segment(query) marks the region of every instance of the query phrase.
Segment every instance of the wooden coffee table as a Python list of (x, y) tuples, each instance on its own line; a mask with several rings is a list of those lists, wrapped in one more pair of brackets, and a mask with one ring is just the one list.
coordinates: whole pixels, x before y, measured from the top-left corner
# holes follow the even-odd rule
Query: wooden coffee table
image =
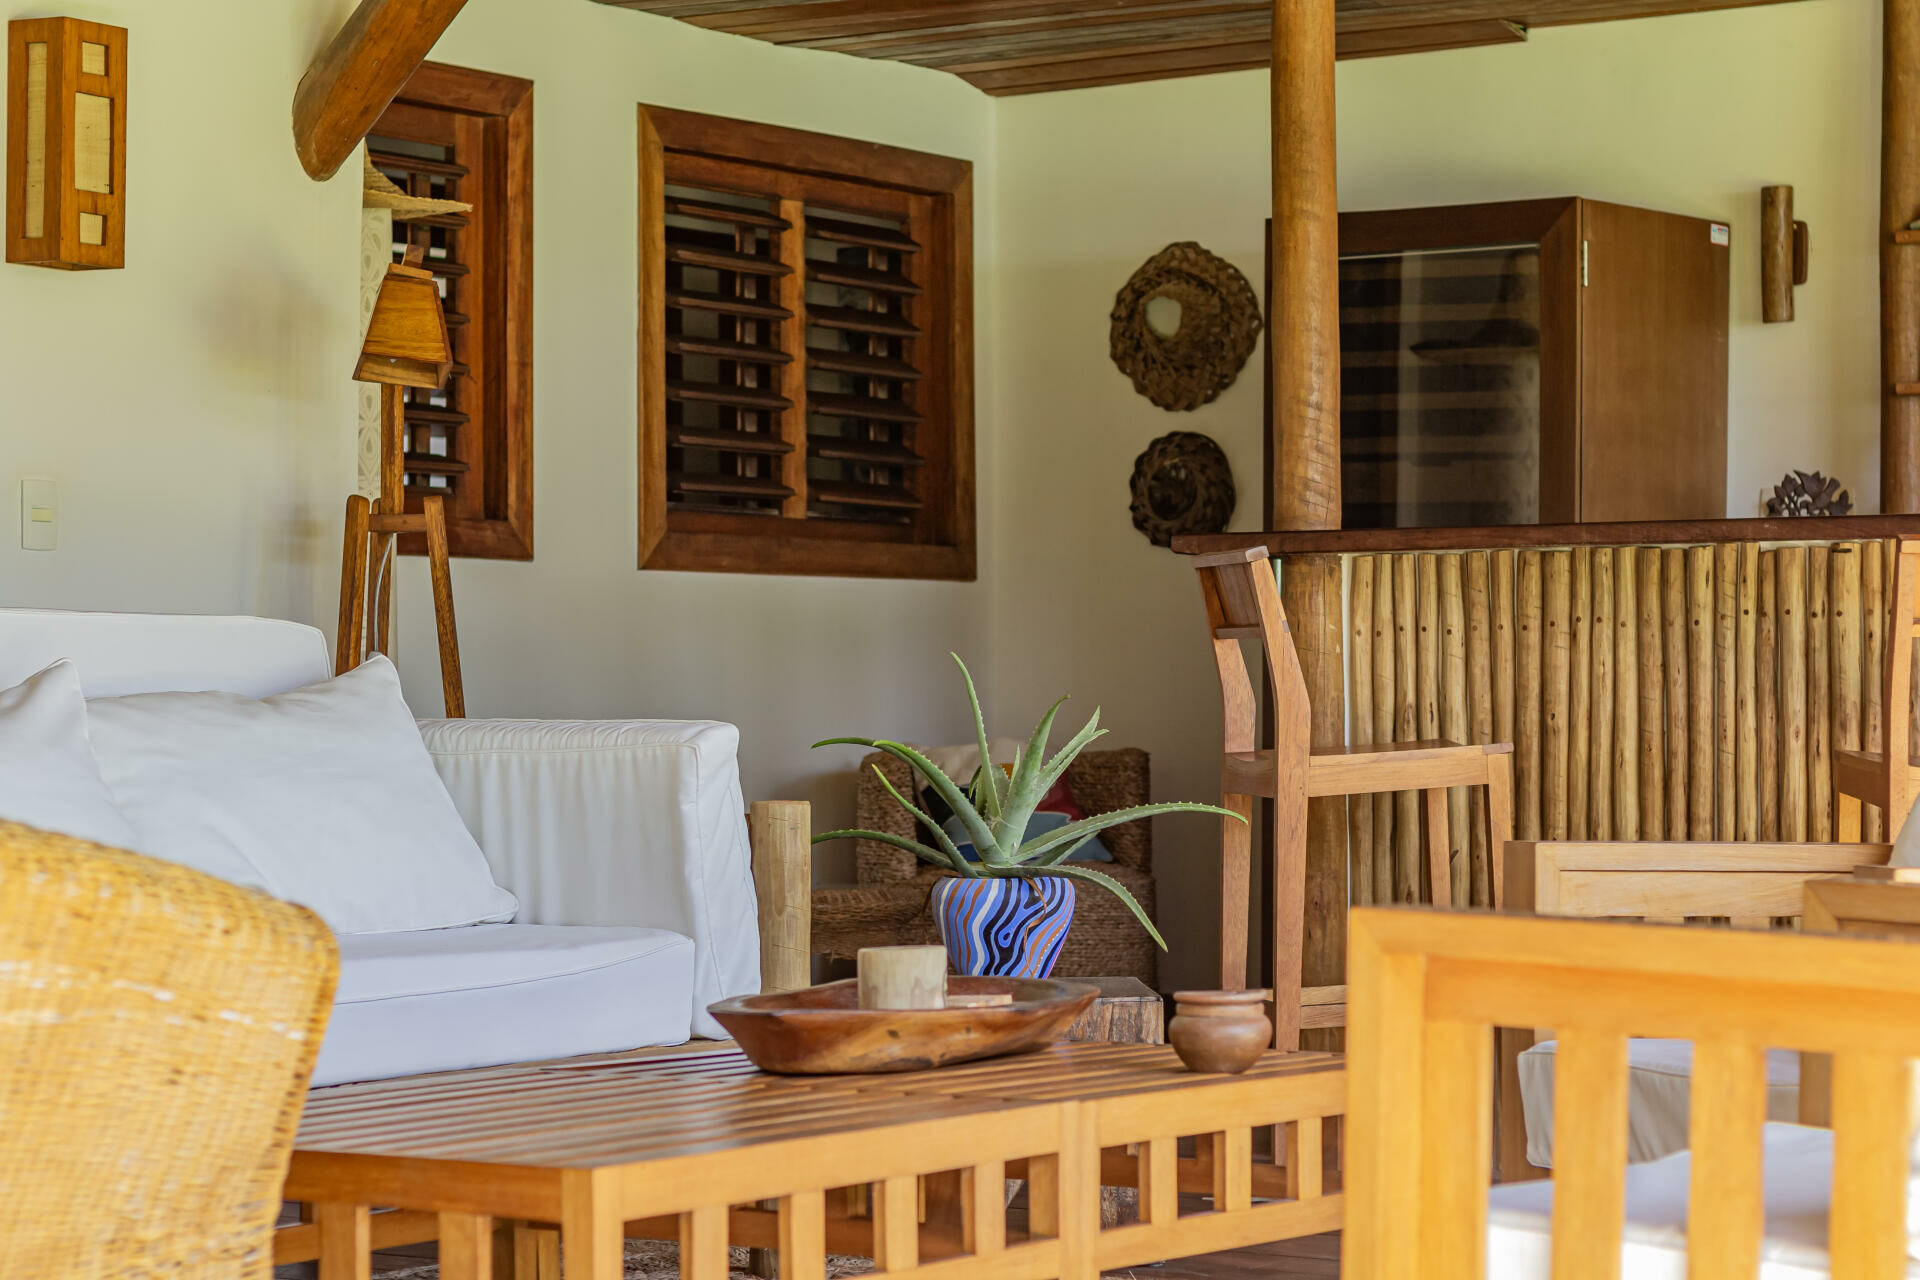
[[(1272, 1053), (1241, 1077), (1188, 1074), (1165, 1045), (1060, 1044), (1044, 1052), (909, 1074), (787, 1078), (760, 1073), (734, 1049), (660, 1051), (343, 1086), (311, 1094), (284, 1193), (313, 1207), (313, 1222), (281, 1229), (276, 1262), (320, 1258), (322, 1280), (364, 1280), (370, 1249), (438, 1237), (443, 1280), (497, 1280), (540, 1263), (537, 1225), (558, 1225), (565, 1280), (619, 1280), (625, 1236), (679, 1239), (684, 1280), (727, 1280), (729, 1243), (778, 1249), (782, 1280), (821, 1280), (828, 1252), (873, 1256), (882, 1271), (929, 1280), (977, 1273), (998, 1280), (1090, 1280), (1107, 1269), (1325, 1232), (1340, 1225), (1340, 1195), (1322, 1179), (1321, 1123), (1344, 1110), (1344, 1069), (1337, 1055)], [(1140, 1186), (1140, 1222), (1101, 1229), (1101, 1185)], [(960, 1195), (948, 1230), (936, 1205), (920, 1220), (921, 1179), (958, 1170)], [(1026, 1231), (1009, 1231), (1002, 1192), (1006, 1176), (1026, 1177), (1031, 1191)], [(1284, 1124), (1287, 1167), (1253, 1162), (1253, 1128)], [(873, 1188), (871, 1220), (832, 1212), (847, 1199), (830, 1191), (863, 1184)], [(1180, 1216), (1180, 1192), (1211, 1196), (1211, 1208)], [(506, 1221), (519, 1231), (496, 1248), (495, 1225)]]

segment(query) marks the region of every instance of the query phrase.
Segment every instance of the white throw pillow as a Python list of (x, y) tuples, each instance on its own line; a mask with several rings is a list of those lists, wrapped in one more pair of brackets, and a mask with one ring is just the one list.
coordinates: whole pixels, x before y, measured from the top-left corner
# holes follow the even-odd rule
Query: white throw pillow
[(511, 920), (518, 903), (495, 880), (436, 773), (389, 661), (377, 657), (334, 680), (262, 699), (221, 692), (155, 693), (91, 700), (87, 707), (94, 750), (104, 777), (147, 852), (310, 906), (338, 933), (373, 933)]
[(70, 660), (62, 659), (0, 694), (0, 819), (122, 848), (131, 848), (137, 840), (133, 827), (117, 807), (89, 745), (86, 704), (78, 675)]

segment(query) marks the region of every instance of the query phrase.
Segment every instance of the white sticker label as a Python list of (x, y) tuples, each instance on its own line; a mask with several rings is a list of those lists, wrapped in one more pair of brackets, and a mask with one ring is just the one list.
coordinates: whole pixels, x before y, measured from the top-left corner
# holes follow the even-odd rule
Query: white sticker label
[(1715, 222), (1710, 224), (1710, 242), (1716, 246), (1727, 246), (1730, 242), (1730, 230), (1729, 225)]

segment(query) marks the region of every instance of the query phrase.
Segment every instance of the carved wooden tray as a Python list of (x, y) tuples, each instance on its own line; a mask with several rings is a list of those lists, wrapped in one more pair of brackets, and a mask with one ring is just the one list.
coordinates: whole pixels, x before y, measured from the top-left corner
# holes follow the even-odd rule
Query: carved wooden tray
[(1096, 986), (1068, 981), (950, 976), (948, 990), (955, 994), (1008, 993), (1012, 1004), (938, 1010), (862, 1010), (857, 1007), (856, 981), (848, 980), (786, 993), (741, 996), (714, 1004), (708, 1010), (732, 1034), (746, 1056), (763, 1070), (785, 1074), (836, 1074), (916, 1071), (953, 1063), (1036, 1050), (1055, 1042), (1097, 996)]

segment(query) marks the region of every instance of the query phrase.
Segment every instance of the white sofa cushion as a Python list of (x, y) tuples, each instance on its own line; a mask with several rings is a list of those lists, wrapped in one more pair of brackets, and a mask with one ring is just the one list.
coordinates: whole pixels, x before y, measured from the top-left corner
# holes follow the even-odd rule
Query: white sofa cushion
[[(1815, 1280), (1831, 1274), (1827, 1242), (1833, 1163), (1833, 1133), (1828, 1130), (1769, 1122), (1763, 1129), (1763, 1193), (1764, 1221), (1759, 1280)], [(1621, 1274), (1637, 1280), (1688, 1280), (1686, 1229), (1692, 1154), (1685, 1151), (1627, 1169)], [(1486, 1280), (1548, 1280), (1550, 1273), (1553, 1182), (1537, 1181), (1494, 1187), (1490, 1194)], [(1908, 1254), (1913, 1257), (1917, 1182), (1908, 1183)], [(1920, 1266), (1908, 1265), (1907, 1277), (1920, 1277)]]
[(513, 886), (521, 905), (519, 923), (639, 926), (669, 930), (692, 939), (697, 957), (687, 997), (693, 1034), (721, 1038), (726, 1034), (705, 1010), (714, 1001), (759, 990), (757, 911), (737, 761), (738, 729), (715, 721), (423, 721), (421, 731), (442, 779), (500, 882)]
[(313, 1079), (315, 1086), (683, 1042), (688, 1038), (694, 948), (690, 939), (664, 930), (495, 924), (452, 929), (341, 937), (337, 998)]
[(335, 679), (259, 700), (227, 692), (151, 693), (91, 700), (88, 711), (95, 756), (117, 801), (138, 834), (140, 850), (310, 906), (340, 934), (442, 928), (511, 919), (516, 900), (493, 880), (482, 854), (438, 779), (389, 661), (378, 657)]
[[(1689, 1143), (1692, 1042), (1678, 1039), (1633, 1038), (1628, 1041), (1629, 1137), (1628, 1159), (1632, 1164), (1657, 1160), (1687, 1148)], [(1558, 1042), (1548, 1040), (1519, 1054), (1518, 1067), (1529, 1162), (1540, 1168), (1552, 1168), (1553, 1141), (1554, 1073)], [(1768, 1082), (1768, 1119), (1790, 1123), (1798, 1118), (1799, 1054), (1788, 1050), (1768, 1050), (1766, 1063)]]
[(87, 732), (87, 711), (78, 675), (70, 661), (58, 661), (11, 688), (0, 689), (0, 818), (124, 849), (133, 847), (137, 838), (132, 827), (116, 805), (92, 753)]

